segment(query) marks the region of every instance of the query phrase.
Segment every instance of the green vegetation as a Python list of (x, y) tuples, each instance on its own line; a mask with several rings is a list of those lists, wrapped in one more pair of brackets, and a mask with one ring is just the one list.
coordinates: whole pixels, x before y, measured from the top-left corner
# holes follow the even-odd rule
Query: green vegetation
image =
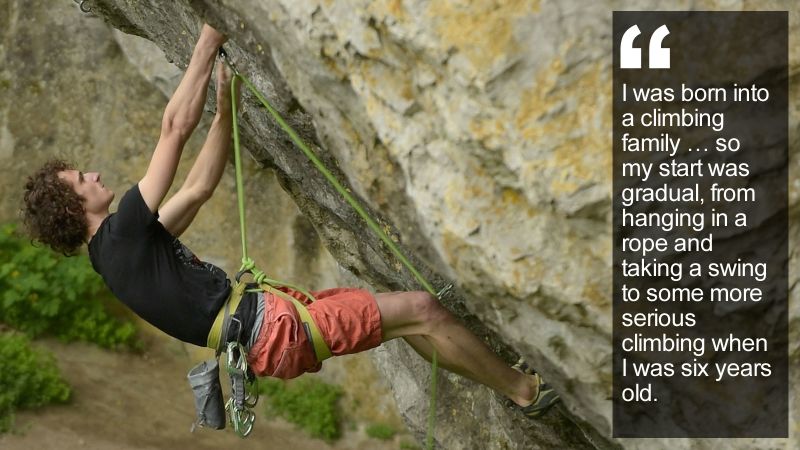
[(306, 376), (292, 381), (287, 381), (271, 378), (263, 378), (259, 380), (259, 393), (266, 395), (266, 408), (267, 414), (276, 414), (298, 425), (312, 436), (329, 440), (337, 439), (340, 435), (340, 421), (337, 409), (337, 403), (342, 393), (339, 387), (322, 382), (315, 378)]
[(44, 335), (54, 336), (64, 341), (89, 341), (107, 348), (138, 348), (140, 345), (132, 322), (116, 319), (106, 309), (113, 297), (85, 257), (67, 258), (56, 254), (46, 248), (36, 247), (16, 233), (16, 225), (0, 225), (0, 323), (12, 328), (20, 333), (0, 332), (0, 359), (2, 366), (0, 373), (0, 433), (8, 431), (12, 427), (14, 410), (22, 408), (31, 408), (54, 402), (64, 402), (69, 398), (70, 389), (61, 376), (52, 354), (31, 347), (29, 339)]
[(400, 442), (400, 449), (403, 450), (419, 450), (420, 448), (417, 444), (405, 441)]
[(0, 433), (8, 431), (13, 424), (13, 413), (15, 409), (36, 407), (50, 403), (62, 403), (68, 400), (70, 393), (69, 387), (61, 377), (54, 359), (51, 354), (31, 348), (28, 338), (23, 335), (8, 333), (0, 333), (0, 357), (3, 367), (0, 371)]
[(117, 319), (108, 313), (106, 308), (113, 297), (99, 276), (95, 273), (86, 257), (76, 257), (68, 258), (58, 255), (46, 248), (32, 246), (30, 241), (17, 235), (14, 225), (5, 225), (0, 228), (0, 303), (0, 321), (32, 337), (48, 334), (65, 341), (89, 341), (107, 348), (139, 348), (133, 323)]
[(369, 437), (382, 440), (388, 440), (393, 438), (396, 433), (395, 429), (389, 425), (385, 424), (377, 423), (371, 425), (366, 428), (366, 433)]

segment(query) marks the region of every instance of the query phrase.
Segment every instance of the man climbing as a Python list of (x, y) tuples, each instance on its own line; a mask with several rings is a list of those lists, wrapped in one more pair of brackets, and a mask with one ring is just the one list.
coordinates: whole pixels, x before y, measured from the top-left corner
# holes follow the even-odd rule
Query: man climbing
[[(62, 161), (50, 161), (26, 181), (23, 218), (33, 238), (64, 254), (73, 254), (86, 242), (93, 267), (100, 274), (113, 293), (134, 312), (169, 335), (192, 344), (205, 346), (213, 323), (231, 293), (230, 281), (221, 269), (198, 259), (178, 238), (187, 229), (219, 183), (231, 146), (231, 74), (221, 62), (217, 67), (217, 111), (204, 144), (180, 190), (162, 205), (163, 200), (172, 184), (183, 148), (200, 120), (217, 51), (227, 38), (209, 26), (204, 24), (185, 74), (164, 110), (160, 137), (145, 175), (124, 194), (115, 213), (108, 212), (115, 194), (101, 183), (100, 173), (79, 171)], [(283, 291), (307, 304), (307, 309), (333, 356), (364, 351), (401, 336), (428, 361), (436, 350), (441, 367), (483, 384), (510, 398), (530, 418), (542, 415), (560, 398), (523, 361), (510, 368), (427, 292), (398, 292), (373, 295), (365, 290), (342, 288), (313, 293), (318, 301), (310, 302), (303, 294), (287, 288)], [(289, 379), (321, 367), (295, 306), (281, 296), (263, 292), (245, 294), (234, 315), (242, 323), (238, 339), (248, 350), (247, 360), (256, 375)]]

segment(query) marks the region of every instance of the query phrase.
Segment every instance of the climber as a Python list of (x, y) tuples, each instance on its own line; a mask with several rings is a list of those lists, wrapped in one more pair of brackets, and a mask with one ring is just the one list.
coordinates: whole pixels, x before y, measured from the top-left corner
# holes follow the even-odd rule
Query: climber
[[(200, 120), (218, 48), (226, 41), (226, 37), (204, 24), (185, 73), (164, 111), (160, 136), (145, 175), (123, 195), (114, 214), (108, 212), (115, 193), (104, 185), (98, 172), (83, 173), (61, 160), (50, 161), (26, 181), (23, 214), (26, 225), (33, 238), (65, 254), (74, 254), (86, 242), (92, 265), (116, 296), (135, 313), (169, 335), (188, 343), (205, 346), (213, 321), (231, 293), (231, 284), (223, 270), (196, 257), (179, 239), (217, 187), (230, 152), (232, 111), (231, 100), (231, 74), (223, 64), (218, 64), (216, 79), (217, 111), (204, 144), (181, 188), (162, 205), (174, 178), (183, 148)], [(364, 351), (401, 336), (422, 356), (429, 360), (435, 349), (442, 367), (490, 387), (508, 397), (530, 417), (539, 417), (558, 401), (558, 397), (524, 361), (510, 368), (427, 292), (398, 292), (373, 295), (366, 290), (341, 288), (314, 293), (317, 301), (310, 304), (303, 294), (290, 289), (284, 291), (308, 304), (307, 308), (334, 356)], [(269, 292), (246, 293), (234, 314), (242, 325), (236, 336), (248, 351), (247, 361), (256, 375), (289, 379), (321, 368), (293, 304)]]

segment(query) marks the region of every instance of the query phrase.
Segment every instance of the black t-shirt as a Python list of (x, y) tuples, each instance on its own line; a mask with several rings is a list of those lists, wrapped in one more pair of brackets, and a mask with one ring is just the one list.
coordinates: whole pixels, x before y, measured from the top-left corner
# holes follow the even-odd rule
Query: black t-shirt
[(146, 321), (168, 334), (182, 341), (201, 346), (206, 346), (208, 333), (219, 310), (229, 296), (231, 285), (224, 271), (212, 264), (200, 261), (192, 252), (166, 230), (158, 220), (158, 214), (151, 212), (142, 197), (137, 184), (121, 198), (117, 212), (109, 215), (103, 222), (89, 243), (90, 258), (95, 271), (100, 274), (115, 296)]

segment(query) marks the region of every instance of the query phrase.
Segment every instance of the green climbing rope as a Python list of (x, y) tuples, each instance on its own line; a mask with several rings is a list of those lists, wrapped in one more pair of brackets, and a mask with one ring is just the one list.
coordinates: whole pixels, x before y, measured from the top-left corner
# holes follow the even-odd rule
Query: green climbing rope
[[(257, 98), (269, 112), (278, 124), (290, 138), (303, 152), (315, 166), (367, 224), (372, 231), (381, 239), (398, 259), (413, 275), (424, 289), (439, 299), (447, 288), (437, 292), (424, 276), (419, 272), (382, 228), (366, 211), (361, 205), (328, 169), (310, 148), (302, 140), (295, 131), (271, 105), (261, 93), (247, 78), (240, 74), (226, 56), (225, 61), (234, 73), (231, 85), (232, 113), (233, 117), (232, 123), (233, 127), (236, 182), (242, 243), (243, 266), (241, 270), (248, 270), (252, 272), (257, 282), (268, 282), (273, 281), (280, 285), (286, 286), (308, 295), (305, 291), (293, 286), (267, 279), (262, 271), (257, 269), (253, 261), (247, 257), (246, 240), (245, 211), (241, 165), (241, 158), (236, 99), (236, 82), (239, 78)], [(435, 419), (435, 412), (438, 362), (435, 349), (432, 355), (431, 395), (426, 438), (426, 448), (433, 449), (433, 430)]]

